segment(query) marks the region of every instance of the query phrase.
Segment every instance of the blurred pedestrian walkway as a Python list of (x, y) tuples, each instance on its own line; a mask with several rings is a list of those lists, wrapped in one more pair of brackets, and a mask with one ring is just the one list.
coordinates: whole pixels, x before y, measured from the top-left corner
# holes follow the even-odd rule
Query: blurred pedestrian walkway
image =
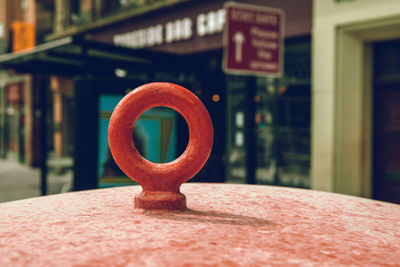
[[(4, 202), (40, 196), (41, 195), (40, 188), (40, 169), (36, 168), (32, 168), (10, 159), (0, 159), (0, 202)], [(50, 168), (48, 174), (48, 194), (54, 194), (69, 191), (71, 187), (72, 175), (72, 171), (70, 170), (60, 174), (56, 172), (54, 168)]]

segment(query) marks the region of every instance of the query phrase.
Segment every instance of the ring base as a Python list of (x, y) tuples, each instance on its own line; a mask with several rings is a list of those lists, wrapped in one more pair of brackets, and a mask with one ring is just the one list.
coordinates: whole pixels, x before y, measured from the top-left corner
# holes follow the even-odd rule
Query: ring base
[(135, 209), (140, 211), (153, 210), (168, 210), (183, 211), (187, 210), (186, 201), (186, 196), (178, 192), (158, 191), (143, 191), (135, 196), (134, 201), (134, 205)]

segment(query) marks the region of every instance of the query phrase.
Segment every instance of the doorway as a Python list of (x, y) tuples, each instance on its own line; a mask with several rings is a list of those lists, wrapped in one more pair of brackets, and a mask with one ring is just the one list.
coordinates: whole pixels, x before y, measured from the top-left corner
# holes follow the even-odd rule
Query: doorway
[(373, 163), (373, 197), (379, 200), (400, 203), (400, 40), (376, 43), (374, 47), (374, 132), (373, 140), (374, 144)]

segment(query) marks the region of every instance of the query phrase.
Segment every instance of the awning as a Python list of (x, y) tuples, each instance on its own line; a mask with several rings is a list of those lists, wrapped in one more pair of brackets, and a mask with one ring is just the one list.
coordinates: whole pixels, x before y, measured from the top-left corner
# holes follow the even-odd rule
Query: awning
[(138, 69), (142, 71), (146, 69), (183, 69), (187, 68), (186, 60), (182, 56), (147, 50), (135, 50), (128, 48), (120, 47), (110, 44), (71, 37), (66, 37), (61, 39), (42, 44), (29, 51), (5, 54), (0, 56), (0, 68), (13, 69), (20, 72), (47, 74), (58, 74), (70, 76), (90, 74), (96, 74), (100, 75), (105, 74), (116, 68)]

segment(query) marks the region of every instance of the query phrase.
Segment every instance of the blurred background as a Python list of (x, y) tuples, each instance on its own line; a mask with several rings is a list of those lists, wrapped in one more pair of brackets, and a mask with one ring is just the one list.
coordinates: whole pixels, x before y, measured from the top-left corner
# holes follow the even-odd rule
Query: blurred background
[[(400, 203), (400, 0), (240, 0), (236, 1), (210, 0), (0, 0), (0, 202), (72, 191), (135, 184), (121, 172), (111, 157), (107, 139), (107, 129), (112, 110), (123, 96), (138, 86), (148, 82), (161, 81), (177, 83), (189, 89), (200, 98), (207, 108), (212, 119), (215, 133), (213, 150), (204, 168), (190, 182), (245, 183), (296, 187), (334, 192)], [(148, 160), (159, 163), (172, 161), (185, 150), (188, 140), (188, 130), (185, 120), (172, 109), (158, 107), (145, 112), (134, 125), (133, 140), (140, 153)], [(255, 22), (246, 21), (249, 32), (236, 22), (229, 8), (236, 5), (240, 8), (265, 12), (267, 18), (275, 22), (274, 27), (264, 29)], [(234, 38), (230, 38), (228, 23), (233, 30)], [(248, 66), (232, 64), (237, 63), (252, 61)]]

